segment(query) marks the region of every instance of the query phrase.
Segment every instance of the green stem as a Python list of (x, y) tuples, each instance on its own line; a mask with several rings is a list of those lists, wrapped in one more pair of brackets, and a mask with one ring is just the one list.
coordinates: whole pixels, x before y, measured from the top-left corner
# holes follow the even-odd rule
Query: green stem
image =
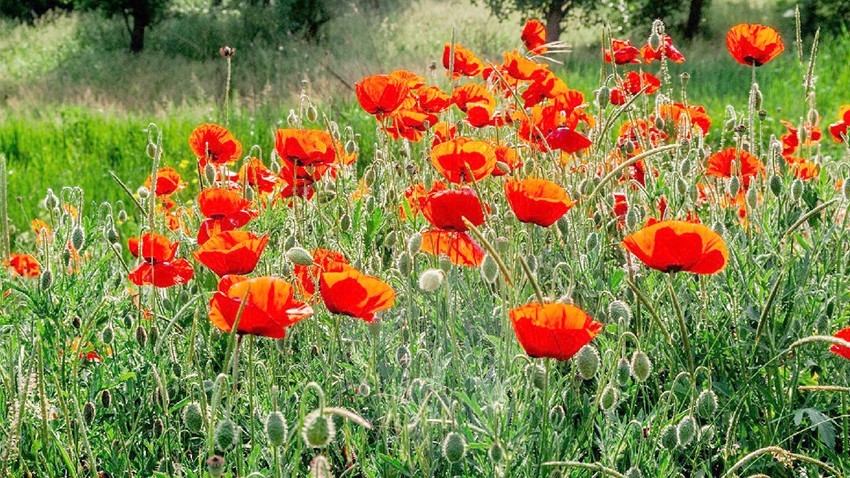
[(689, 371), (691, 375), (691, 382), (695, 380), (694, 374), (695, 368), (694, 358), (690, 343), (689, 335), (682, 311), (674, 288), (673, 275), (668, 275), (668, 288), (671, 298), (682, 337), (683, 346), (688, 360)]

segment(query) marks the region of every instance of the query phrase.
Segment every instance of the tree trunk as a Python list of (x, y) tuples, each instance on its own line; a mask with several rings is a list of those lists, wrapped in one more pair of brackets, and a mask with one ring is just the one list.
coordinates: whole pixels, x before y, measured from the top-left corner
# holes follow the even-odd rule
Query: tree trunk
[(701, 20), (702, 20), (702, 14), (706, 1), (707, 0), (691, 0), (690, 5), (688, 18), (685, 27), (684, 35), (686, 39), (692, 39), (699, 33)]
[(131, 32), (130, 51), (134, 53), (138, 53), (142, 51), (144, 47), (145, 29), (146, 31), (147, 21), (144, 16), (133, 16), (133, 28)]
[(546, 12), (546, 23), (545, 27), (546, 33), (546, 39), (547, 43), (559, 40), (561, 32), (561, 23), (565, 15), (565, 11), (564, 6), (567, 0), (552, 0)]

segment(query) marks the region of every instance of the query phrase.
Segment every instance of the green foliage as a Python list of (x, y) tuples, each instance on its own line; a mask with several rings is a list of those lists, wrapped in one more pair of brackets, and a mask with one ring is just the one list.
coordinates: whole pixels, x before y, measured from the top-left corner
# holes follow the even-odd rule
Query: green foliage
[(792, 10), (799, 4), (802, 19), (801, 26), (805, 35), (812, 35), (818, 28), (823, 32), (837, 33), (846, 35), (849, 27), (850, 29), (850, 2), (843, 0), (802, 0), (792, 2), (788, 0), (784, 0), (779, 4), (787, 10)]
[(66, 10), (72, 8), (72, 0), (0, 0), (0, 16), (4, 16), (31, 21), (53, 9), (59, 9)]

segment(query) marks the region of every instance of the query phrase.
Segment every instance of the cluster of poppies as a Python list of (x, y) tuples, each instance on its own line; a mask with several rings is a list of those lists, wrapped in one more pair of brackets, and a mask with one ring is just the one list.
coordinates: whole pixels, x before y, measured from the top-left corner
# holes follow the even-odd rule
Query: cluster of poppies
[[(308, 301), (314, 297), (317, 280), (322, 299), (330, 312), (372, 321), (376, 313), (393, 306), (395, 294), (391, 287), (379, 279), (362, 273), (350, 265), (341, 254), (318, 249), (311, 255), (305, 251), (294, 271), (300, 285), (296, 288), (282, 278), (269, 276), (249, 277), (255, 270), (268, 243), (268, 235), (259, 236), (242, 228), (258, 215), (254, 202), (245, 196), (249, 190), (268, 205), (277, 197), (289, 198), (296, 194), (306, 200), (310, 198), (310, 185), (341, 164), (351, 164), (354, 155), (346, 155), (329, 133), (320, 130), (282, 129), (277, 131), (275, 148), (280, 164), (280, 174), (275, 174), (256, 157), (247, 158), (237, 174), (227, 168), (241, 157), (242, 145), (226, 128), (207, 123), (196, 128), (188, 141), (202, 169), (212, 169), (212, 183), (197, 195), (197, 209), (203, 218), (197, 229), (197, 248), (193, 254), (194, 258), (219, 277), (218, 286), (210, 301), (209, 320), (222, 331), (230, 332), (236, 323), (237, 332), (279, 338), (285, 337), (286, 328), (314, 313)], [(128, 277), (134, 284), (166, 288), (189, 282), (194, 277), (194, 268), (186, 258), (177, 258), (179, 244), (162, 235), (150, 232), (128, 241), (130, 253), (141, 261)], [(170, 211), (173, 201), (170, 196), (185, 185), (173, 168), (163, 167), (147, 181), (163, 211)]]

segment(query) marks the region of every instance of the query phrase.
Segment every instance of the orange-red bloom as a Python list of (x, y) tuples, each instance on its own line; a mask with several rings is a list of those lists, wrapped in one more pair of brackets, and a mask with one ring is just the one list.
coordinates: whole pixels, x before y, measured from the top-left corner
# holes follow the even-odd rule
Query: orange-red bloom
[(355, 83), (355, 90), (357, 98), (361, 106), (367, 113), (378, 116), (386, 115), (398, 109), (407, 96), (409, 90), (406, 82), (400, 75), (373, 75), (362, 79), (360, 83)]
[(441, 113), (450, 107), (452, 102), (452, 96), (442, 91), (439, 87), (433, 86), (428, 86), (419, 89), (416, 93), (417, 104), (422, 111), (428, 113)]
[(22, 277), (37, 277), (41, 272), (39, 263), (32, 255), (20, 253), (12, 253), (8, 259), (3, 261), (3, 265), (12, 269), (18, 275)]
[(758, 24), (739, 24), (732, 27), (727, 34), (726, 41), (727, 48), (735, 60), (741, 64), (759, 67), (772, 60), (784, 51), (784, 44), (778, 31), (770, 27)]
[[(843, 346), (838, 344), (833, 344), (830, 348), (831, 352), (844, 358), (850, 360), (850, 347)], [(837, 332), (834, 337), (850, 342), (850, 326)]]
[[(763, 170), (763, 164), (753, 155), (747, 151), (743, 150), (738, 150), (734, 147), (730, 147), (713, 154), (707, 160), (708, 163), (705, 175), (717, 177), (731, 178), (735, 174), (741, 174), (743, 185), (748, 186), (751, 178)], [(737, 170), (732, 172), (732, 166), (733, 160), (737, 166)]]
[(215, 164), (225, 164), (237, 160), (241, 156), (242, 150), (241, 144), (226, 128), (213, 124), (202, 124), (194, 129), (189, 139), (189, 144), (191, 148), (200, 161), (201, 165), (205, 165), (208, 160)]
[(259, 158), (253, 157), (240, 168), (238, 178), (240, 182), (244, 181), (249, 185), (254, 187), (262, 193), (270, 193), (278, 183), (279, 178), (270, 170), (267, 168)]
[(346, 264), (338, 263), (330, 263), (320, 275), (320, 293), (325, 305), (330, 312), (362, 319), (367, 322), (371, 322), (374, 318), (375, 313), (392, 307), (395, 300), (395, 292), (389, 285), (378, 278), (366, 275)]
[(277, 129), (275, 137), (275, 146), (278, 156), (283, 160), (303, 166), (326, 164), (331, 164), (335, 162), (335, 150), (332, 136), (328, 132), (321, 130), (291, 129)]
[(261, 255), (265, 248), (268, 241), (268, 236), (258, 237), (248, 231), (225, 231), (212, 237), (200, 246), (198, 250), (194, 252), (194, 257), (220, 277), (230, 274), (248, 274), (255, 269)]
[[(173, 167), (164, 167), (157, 170), (156, 187), (155, 194), (157, 197), (170, 195), (186, 186), (187, 183), (183, 182), (178, 172)], [(151, 176), (149, 176), (144, 185), (149, 189), (151, 186)]]
[(643, 91), (644, 94), (649, 95), (654, 93), (661, 87), (661, 80), (650, 73), (645, 72), (639, 73), (632, 71), (628, 71), (620, 86), (611, 90), (611, 103), (615, 105), (622, 105), (626, 103), (629, 97), (633, 96)]
[(713, 274), (721, 271), (725, 266), (728, 259), (728, 252), (722, 237), (704, 225), (681, 221), (661, 221), (643, 228), (627, 236), (622, 243), (623, 247), (636, 256), (648, 267), (665, 272), (675, 272), (682, 271), (700, 274)]
[(451, 183), (477, 182), (489, 176), (495, 167), (496, 157), (494, 148), (486, 142), (473, 140), (463, 137), (459, 137), (439, 144), (433, 147), (431, 153), (431, 161), (435, 168)]
[(617, 64), (640, 63), (640, 52), (637, 48), (633, 46), (629, 40), (622, 40), (612, 39), (611, 45), (611, 49), (604, 49), (605, 62), (609, 63), (613, 62)]
[[(484, 66), (482, 61), (477, 58), (471, 51), (458, 44), (445, 43), (442, 59), (443, 65), (451, 76), (456, 79), (462, 76), (474, 77), (481, 74)], [(452, 49), (454, 49), (453, 60), (452, 65)]]
[(241, 276), (230, 275), (220, 279), (218, 290), (211, 299), (209, 317), (214, 326), (225, 332), (231, 332), (241, 307), (242, 311), (237, 328), (238, 333), (256, 335), (279, 339), (284, 338), (286, 334), (286, 328), (313, 314), (312, 307), (294, 299), (293, 288), (287, 281), (273, 277), (262, 277), (251, 279)]
[(421, 250), (426, 253), (438, 257), (443, 256), (448, 257), (451, 263), (455, 265), (470, 267), (477, 267), (481, 265), (485, 256), (485, 252), (483, 248), (473, 241), (471, 237), (465, 232), (457, 232), (438, 230), (431, 230), (422, 233), (423, 241), (421, 246)]
[(529, 356), (537, 358), (553, 358), (559, 360), (569, 360), (583, 347), (602, 331), (603, 325), (593, 320), (585, 311), (571, 304), (554, 303), (542, 304), (533, 302), (511, 310), (509, 314), (515, 333), (521, 345)]
[(192, 279), (194, 272), (192, 266), (184, 259), (174, 259), (179, 243), (173, 243), (166, 237), (153, 233), (147, 233), (138, 238), (131, 238), (128, 243), (130, 251), (135, 257), (139, 257), (143, 261), (129, 274), (129, 278), (135, 285), (152, 285), (156, 287), (165, 288), (185, 283)]
[(645, 63), (651, 63), (656, 60), (660, 61), (665, 57), (669, 60), (675, 63), (683, 63), (685, 59), (684, 55), (675, 48), (671, 37), (667, 35), (663, 35), (663, 42), (661, 46), (658, 50), (654, 50), (649, 44), (645, 45), (641, 48), (641, 55)]
[(298, 265), (294, 266), (294, 274), (298, 281), (300, 291), (306, 299), (312, 298), (316, 290), (316, 282), (320, 273), (326, 269), (331, 263), (339, 263), (348, 264), (348, 260), (339, 252), (318, 248), (312, 252), (313, 264), (308, 266)]
[(502, 144), (498, 144), (494, 146), (497, 162), (497, 168), (496, 166), (491, 174), (494, 176), (502, 176), (506, 174), (506, 172), (501, 170), (498, 165), (498, 163), (502, 163), (505, 166), (507, 166), (508, 172), (512, 172), (523, 165), (523, 164), (515, 148)]
[(564, 189), (555, 183), (544, 179), (528, 178), (521, 180), (508, 179), (504, 182), (504, 189), (509, 205), (519, 221), (527, 223), (531, 223), (546, 227), (550, 226), (567, 212), (571, 207), (575, 205), (577, 201), (571, 201)]
[(461, 189), (432, 191), (425, 195), (421, 202), (421, 209), (426, 219), (435, 227), (439, 229), (463, 232), (469, 230), (462, 218), (464, 218), (477, 227), (484, 223), (485, 218), (484, 209), (476, 193), (472, 188), (467, 187)]
[(201, 214), (207, 218), (201, 225), (198, 232), (198, 243), (202, 244), (211, 237), (221, 232), (233, 230), (243, 226), (256, 216), (256, 212), (249, 210), (251, 202), (244, 198), (238, 191), (220, 188), (208, 188), (198, 194), (198, 203)]
[(535, 19), (531, 19), (526, 22), (521, 35), (521, 39), (527, 49), (534, 54), (542, 54), (547, 51), (546, 44), (546, 35), (545, 26), (539, 21)]
[(840, 107), (839, 114), (839, 121), (830, 125), (829, 128), (830, 133), (834, 140), (836, 142), (840, 143), (845, 141), (848, 135), (848, 127), (850, 127), (850, 105), (844, 105)]

